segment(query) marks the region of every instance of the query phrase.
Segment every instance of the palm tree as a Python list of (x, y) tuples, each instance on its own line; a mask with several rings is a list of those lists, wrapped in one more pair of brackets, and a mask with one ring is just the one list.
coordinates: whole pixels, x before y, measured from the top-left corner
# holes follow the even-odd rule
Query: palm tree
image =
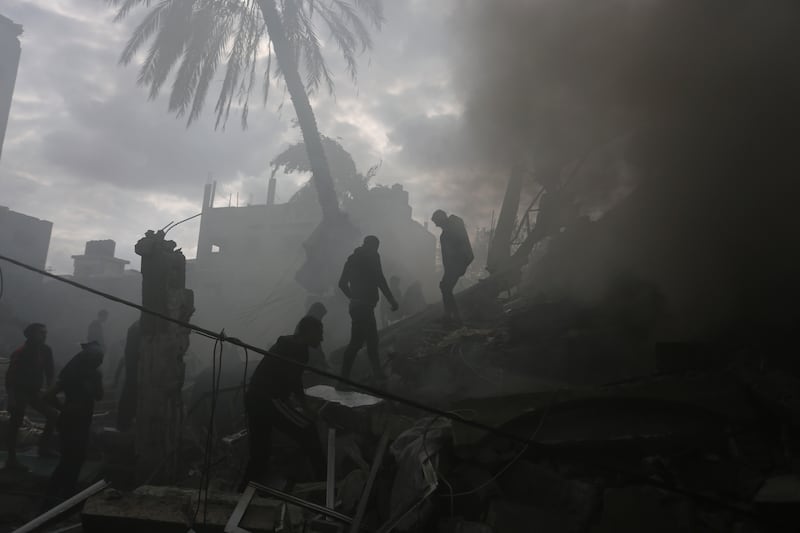
[[(371, 48), (370, 26), (380, 29), (383, 19), (382, 0), (159, 0), (106, 0), (118, 8), (115, 20), (122, 20), (136, 7), (154, 5), (133, 32), (121, 55), (120, 62), (127, 65), (148, 41), (152, 41), (139, 74), (138, 83), (149, 87), (151, 99), (156, 97), (173, 69), (177, 68), (169, 99), (169, 110), (179, 116), (188, 116), (187, 126), (197, 118), (202, 110), (210, 84), (221, 62), (227, 63), (215, 109), (217, 127), (227, 122), (233, 100), (237, 98), (242, 109), (242, 126), (246, 128), (250, 96), (256, 84), (259, 54), (266, 51), (267, 57), (262, 86), (266, 103), (272, 76), (277, 73), (282, 77), (296, 113), (323, 213), (323, 224), (341, 224), (342, 216), (314, 114), (308, 96), (324, 85), (331, 94), (334, 88), (332, 76), (323, 57), (315, 21), (322, 21), (344, 57), (351, 79), (356, 80), (356, 55)], [(305, 84), (300, 72), (305, 73)]]

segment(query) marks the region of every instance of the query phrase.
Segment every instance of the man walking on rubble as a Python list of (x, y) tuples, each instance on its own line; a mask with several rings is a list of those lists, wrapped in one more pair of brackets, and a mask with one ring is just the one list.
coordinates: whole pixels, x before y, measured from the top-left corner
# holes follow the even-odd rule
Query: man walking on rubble
[(41, 389), (44, 383), (50, 388), (54, 375), (54, 364), (52, 350), (46, 343), (47, 332), (46, 325), (39, 323), (33, 323), (24, 328), (25, 344), (11, 355), (5, 383), (8, 399), (8, 408), (10, 415), (7, 438), (8, 455), (5, 468), (14, 469), (25, 469), (16, 456), (17, 433), (23, 422), (27, 407), (30, 406), (46, 417), (46, 424), (39, 442), (39, 456), (45, 456), (54, 454), (48, 448), (53, 432), (55, 422), (58, 412), (43, 401)]
[(379, 242), (377, 237), (371, 235), (364, 238), (363, 244), (349, 256), (344, 266), (338, 285), (341, 290), (350, 301), (349, 312), (352, 320), (350, 341), (343, 355), (342, 377), (349, 378), (357, 353), (365, 343), (372, 368), (373, 380), (382, 381), (386, 379), (380, 364), (378, 349), (378, 333), (374, 310), (379, 300), (379, 288), (389, 303), (392, 311), (397, 311), (399, 306), (392, 293), (383, 273), (378, 252)]
[[(92, 341), (81, 345), (83, 349), (67, 363), (60, 373), (56, 382), (44, 395), (47, 401), (59, 407), (61, 412), (57, 424), (60, 436), (60, 460), (51, 477), (44, 503), (45, 508), (49, 508), (65, 500), (73, 495), (85, 459), (95, 402), (103, 398), (102, 374), (99, 369), (103, 361), (103, 349), (98, 342)], [(57, 397), (61, 392), (65, 395), (64, 403), (60, 403)]]
[(454, 214), (449, 216), (442, 210), (436, 210), (432, 216), (432, 220), (436, 226), (442, 229), (440, 240), (441, 255), (444, 272), (440, 285), (444, 310), (444, 319), (445, 323), (461, 324), (461, 317), (453, 293), (455, 287), (458, 281), (465, 273), (467, 268), (472, 262), (474, 257), (470, 242), (463, 220)]
[(298, 364), (266, 355), (255, 369), (245, 396), (245, 405), (248, 422), (250, 456), (240, 490), (244, 489), (249, 481), (263, 482), (268, 471), (271, 452), (271, 440), (273, 426), (294, 440), (310, 461), (317, 481), (325, 478), (325, 460), (315, 425), (316, 416), (307, 405), (302, 382), (303, 365), (308, 365), (309, 349), (319, 347), (323, 339), (323, 326), (320, 320), (311, 316), (305, 316), (300, 320), (293, 335), (280, 337), (268, 351)]

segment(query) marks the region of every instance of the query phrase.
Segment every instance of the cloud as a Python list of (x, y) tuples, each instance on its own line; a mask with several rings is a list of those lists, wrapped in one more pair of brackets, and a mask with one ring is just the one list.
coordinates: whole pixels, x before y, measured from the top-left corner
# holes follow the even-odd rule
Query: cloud
[[(252, 106), (248, 130), (241, 130), (233, 111), (226, 131), (213, 130), (214, 84), (210, 91), (205, 114), (190, 128), (167, 112), (166, 94), (149, 102), (146, 89), (136, 86), (136, 66), (119, 67), (118, 56), (143, 10), (121, 23), (112, 23), (113, 11), (97, 3), (73, 0), (42, 3), (14, 0), (4, 3), (2, 14), (23, 25), (22, 57), (0, 170), (0, 203), (19, 211), (55, 222), (49, 262), (57, 272), (71, 272), (70, 256), (82, 252), (84, 240), (110, 237), (117, 241), (118, 255), (138, 265), (132, 246), (144, 231), (193, 214), (200, 209), (203, 186), (210, 174), (221, 183), (217, 190), (240, 194), (240, 202), (264, 202), (270, 159), (300, 138), (289, 99), (282, 90), (273, 91), (267, 107)], [(473, 179), (458, 160), (465, 153), (458, 137), (460, 101), (451, 86), (449, 21), (455, 1), (449, 0), (434, 3), (412, 0), (386, 2), (386, 26), (374, 36), (375, 49), (361, 58), (358, 82), (355, 86), (347, 78), (340, 58), (328, 46), (331, 68), (337, 75), (336, 95), (318, 94), (312, 97), (321, 132), (340, 140), (362, 171), (383, 160), (376, 183), (405, 183), (417, 218), (426, 219), (435, 207), (474, 212), (476, 225), (481, 215), (464, 191), (464, 181)], [(196, 221), (180, 226), (172, 234), (190, 255), (196, 244)], [(287, 178), (279, 183), (280, 196), (287, 199), (298, 183)]]

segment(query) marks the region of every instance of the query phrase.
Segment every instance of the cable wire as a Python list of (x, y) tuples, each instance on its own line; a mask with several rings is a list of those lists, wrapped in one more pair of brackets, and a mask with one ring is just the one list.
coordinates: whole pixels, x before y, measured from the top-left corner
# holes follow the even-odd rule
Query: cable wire
[[(408, 406), (505, 439), (525, 445), (529, 449), (545, 455), (554, 454), (558, 451), (557, 446), (538, 442), (461, 416), (454, 412), (450, 412), (383, 390), (344, 377), (297, 361), (293, 359), (243, 342), (235, 338), (228, 338), (209, 330), (185, 321), (177, 319), (122, 298), (92, 288), (0, 254), (0, 259), (24, 269), (75, 287), (103, 298), (140, 311), (214, 339), (229, 343), (301, 368), (305, 371), (343, 383), (374, 396)], [(641, 483), (683, 496), (699, 502), (727, 509), (746, 516), (755, 517), (754, 513), (731, 503), (720, 500), (651, 478), (641, 479)], [(584, 456), (572, 458), (586, 466), (592, 466), (612, 473), (641, 477), (637, 473), (625, 470), (620, 466), (604, 464), (584, 457)]]

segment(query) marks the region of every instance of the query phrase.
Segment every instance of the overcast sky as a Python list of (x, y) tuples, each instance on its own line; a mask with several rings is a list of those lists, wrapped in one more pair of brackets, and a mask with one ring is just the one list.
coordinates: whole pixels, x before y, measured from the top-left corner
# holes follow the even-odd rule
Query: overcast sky
[[(0, 205), (53, 222), (54, 226), (48, 263), (58, 273), (71, 273), (71, 255), (82, 253), (85, 240), (110, 238), (117, 241), (117, 256), (139, 263), (132, 245), (146, 231), (198, 213), (209, 172), (218, 183), (217, 205), (227, 204), (228, 195), (239, 193), (240, 203), (265, 201), (270, 159), (299, 138), (290, 101), (275, 90), (266, 107), (256, 106), (250, 111), (249, 128), (243, 132), (233, 115), (225, 131), (214, 129), (213, 106), (216, 95), (212, 87), (203, 118), (190, 127), (167, 112), (166, 93), (155, 101), (147, 101), (147, 89), (136, 86), (137, 65), (118, 66), (119, 55), (132, 27), (146, 12), (140, 9), (122, 23), (112, 23), (113, 10), (101, 0), (4, 0), (0, 13), (23, 26), (22, 56), (0, 168)], [(457, 162), (464, 149), (457, 140), (463, 106), (453, 85), (452, 0), (393, 0), (386, 2), (386, 26), (375, 37), (376, 49), (361, 58), (358, 84), (353, 86), (331, 49), (329, 54), (337, 77), (337, 95), (317, 94), (312, 101), (322, 133), (338, 139), (353, 155), (361, 172), (382, 160), (376, 183), (402, 183), (410, 191), (414, 217), (422, 222), (437, 206), (464, 215), (471, 227), (484, 222), (494, 205), (477, 208)], [(193, 220), (170, 234), (190, 257), (194, 257), (198, 224)], [(286, 200), (297, 186), (297, 178), (283, 178), (278, 185), (278, 201)]]

